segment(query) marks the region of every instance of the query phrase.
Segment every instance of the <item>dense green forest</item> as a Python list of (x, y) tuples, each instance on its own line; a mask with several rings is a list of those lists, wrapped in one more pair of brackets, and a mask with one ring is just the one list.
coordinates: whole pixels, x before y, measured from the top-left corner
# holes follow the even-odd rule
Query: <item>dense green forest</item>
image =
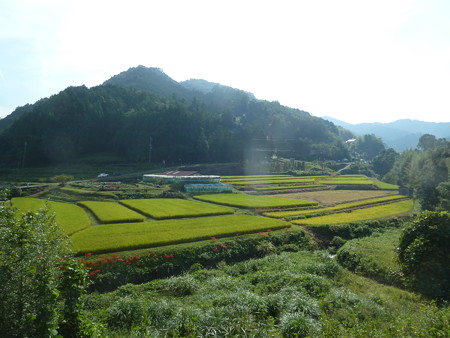
[[(400, 154), (396, 154), (392, 149), (381, 152), (373, 164), (376, 169), (376, 164), (384, 163), (385, 167), (381, 169), (381, 173), (385, 174), (382, 180), (409, 188), (412, 195), (419, 201), (422, 210), (445, 210), (450, 211), (450, 142), (443, 139), (438, 139), (434, 136), (429, 134), (424, 134), (420, 139), (416, 149), (406, 151)], [(386, 168), (392, 168), (387, 172), (385, 172)]]
[(276, 102), (257, 100), (251, 95), (239, 90), (215, 84), (209, 91), (194, 89), (195, 81), (184, 86), (171, 79), (158, 69), (137, 67), (115, 76), (100, 86), (89, 88), (84, 86), (68, 88), (58, 94), (28, 106), (19, 108), (11, 114), (0, 135), (0, 163), (5, 166), (14, 167), (40, 166), (63, 163), (83, 162), (84, 158), (102, 155), (112, 156), (116, 161), (141, 162), (148, 161), (171, 164), (202, 162), (221, 162), (263, 159), (277, 153), (285, 157), (306, 160), (349, 158), (348, 150), (337, 128), (331, 123), (299, 110), (285, 107)]

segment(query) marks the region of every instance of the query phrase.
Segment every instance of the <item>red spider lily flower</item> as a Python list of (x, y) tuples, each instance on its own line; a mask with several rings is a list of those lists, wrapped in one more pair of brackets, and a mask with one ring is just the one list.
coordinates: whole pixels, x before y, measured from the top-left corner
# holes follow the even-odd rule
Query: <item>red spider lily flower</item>
[(218, 251), (218, 248), (215, 246), (214, 247), (213, 245), (212, 250), (216, 252)]
[(213, 236), (214, 237), (211, 237), (212, 242), (213, 241), (216, 241), (217, 239), (217, 238)]
[(94, 276), (100, 272), (102, 271), (98, 269), (96, 270), (94, 270), (88, 273), (87, 275), (90, 276)]
[(175, 257), (174, 254), (164, 254), (163, 256), (166, 258), (174, 258)]
[(92, 256), (92, 253), (85, 253), (85, 256)]
[(219, 245), (224, 249), (226, 249), (224, 250), (231, 248), (227, 245), (223, 244)]
[(272, 232), (272, 229), (267, 229), (267, 232)]
[(264, 237), (268, 237), (268, 235), (266, 233), (262, 232), (258, 232), (258, 234)]

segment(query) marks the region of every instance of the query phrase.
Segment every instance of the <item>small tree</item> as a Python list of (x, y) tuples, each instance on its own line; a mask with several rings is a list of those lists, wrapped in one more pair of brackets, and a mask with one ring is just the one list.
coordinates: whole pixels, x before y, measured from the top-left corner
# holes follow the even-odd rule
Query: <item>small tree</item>
[(74, 178), (73, 176), (64, 174), (59, 174), (61, 175), (57, 175), (51, 178), (52, 182), (58, 183), (62, 186), (65, 186), (66, 183), (73, 180)]
[(429, 298), (450, 300), (450, 215), (446, 212), (437, 212), (425, 211), (418, 215), (412, 223), (405, 227), (401, 236), (398, 251), (398, 258), (407, 283), (411, 287)]
[[(49, 215), (45, 209), (37, 212), (29, 212), (20, 217), (16, 217), (16, 211), (1, 200), (0, 205), (0, 331), (4, 337), (43, 337), (56, 335), (61, 313), (67, 314), (65, 319), (74, 321), (75, 304), (69, 298), (73, 296), (68, 288), (83, 289), (84, 278), (74, 278), (65, 271), (69, 261), (70, 254), (65, 237), (60, 228), (53, 222), (53, 216)], [(60, 292), (63, 280), (66, 284), (66, 290)], [(76, 300), (80, 298), (75, 295)]]

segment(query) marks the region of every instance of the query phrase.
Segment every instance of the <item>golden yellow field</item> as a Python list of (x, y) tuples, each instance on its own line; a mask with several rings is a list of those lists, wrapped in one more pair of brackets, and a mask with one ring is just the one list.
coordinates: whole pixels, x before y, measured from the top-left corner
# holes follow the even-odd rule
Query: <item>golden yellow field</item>
[(321, 191), (316, 191), (304, 192), (281, 194), (277, 194), (276, 197), (305, 200), (316, 201), (325, 206), (339, 203), (343, 203), (366, 199), (387, 196), (397, 194), (397, 191), (363, 190), (325, 190)]

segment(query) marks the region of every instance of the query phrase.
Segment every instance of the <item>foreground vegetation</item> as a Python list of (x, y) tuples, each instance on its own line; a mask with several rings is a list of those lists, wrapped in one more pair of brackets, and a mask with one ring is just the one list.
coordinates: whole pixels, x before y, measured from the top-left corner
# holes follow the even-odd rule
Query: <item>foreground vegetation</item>
[(200, 336), (215, 336), (219, 337), (234, 336), (280, 337), (313, 336), (317, 337), (380, 336), (394, 336), (437, 337), (446, 335), (450, 329), (450, 311), (422, 302), (419, 297), (411, 293), (380, 284), (353, 274), (343, 269), (323, 251), (284, 253), (230, 265), (222, 264), (218, 269), (207, 269), (197, 266), (193, 272), (180, 276), (154, 281), (140, 285), (126, 285), (111, 293), (90, 295), (86, 300), (85, 307), (92, 321), (102, 328), (104, 335), (129, 336), (133, 334), (156, 337), (179, 336), (189, 337)]

